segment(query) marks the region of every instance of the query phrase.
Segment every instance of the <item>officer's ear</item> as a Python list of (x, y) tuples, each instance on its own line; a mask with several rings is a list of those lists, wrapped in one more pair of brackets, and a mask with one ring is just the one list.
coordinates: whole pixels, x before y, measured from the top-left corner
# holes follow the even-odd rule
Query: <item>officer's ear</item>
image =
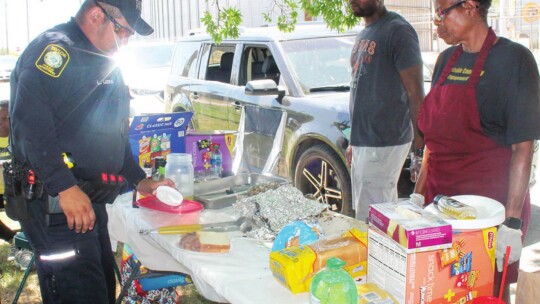
[(93, 24), (98, 24), (102, 23), (105, 16), (101, 9), (99, 7), (95, 6), (90, 10), (89, 14), (88, 14)]

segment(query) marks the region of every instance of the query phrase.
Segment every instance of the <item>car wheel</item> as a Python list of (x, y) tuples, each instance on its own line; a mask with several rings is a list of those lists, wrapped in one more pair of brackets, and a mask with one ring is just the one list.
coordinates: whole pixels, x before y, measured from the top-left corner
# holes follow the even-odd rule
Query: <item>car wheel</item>
[(317, 200), (329, 204), (332, 211), (339, 212), (346, 215), (353, 216), (351, 186), (350, 176), (342, 160), (337, 153), (327, 146), (321, 145), (316, 145), (303, 152), (299, 158), (295, 169), (294, 182), (296, 187), (305, 194), (311, 194)]

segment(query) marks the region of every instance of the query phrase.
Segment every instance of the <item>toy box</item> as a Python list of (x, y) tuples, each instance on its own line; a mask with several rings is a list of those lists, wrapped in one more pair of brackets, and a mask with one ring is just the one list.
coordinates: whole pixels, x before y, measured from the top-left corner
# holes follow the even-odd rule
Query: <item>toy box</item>
[(431, 250), (450, 247), (452, 242), (452, 226), (447, 222), (441, 218), (431, 213), (408, 201), (402, 201), (404, 202), (375, 204), (370, 205), (369, 214), (369, 220), (370, 224), (385, 233), (399, 244), (408, 252), (426, 251)]
[(196, 175), (204, 175), (209, 172), (211, 167), (210, 160), (213, 150), (213, 146), (217, 144), (222, 155), (222, 172), (227, 172), (232, 170), (233, 152), (236, 140), (236, 133), (233, 131), (216, 131), (213, 133), (188, 132), (186, 138), (186, 153), (190, 153), (192, 155), (194, 170)]
[(478, 230), (454, 230), (452, 247), (448, 248), (429, 251), (408, 253), (405, 248), (377, 229), (369, 228), (368, 233), (368, 282), (375, 283), (394, 296), (399, 303), (411, 304), (426, 303), (471, 303), (475, 297), (492, 295), (495, 266), (496, 236), (496, 227), (487, 228)]
[(152, 167), (154, 159), (158, 156), (163, 156), (166, 160), (166, 156), (170, 153), (185, 153), (185, 142), (186, 130), (193, 113), (191, 112), (183, 112), (181, 113), (174, 113), (140, 116), (135, 116), (130, 126), (129, 133), (129, 138), (131, 149), (136, 159), (141, 167)]

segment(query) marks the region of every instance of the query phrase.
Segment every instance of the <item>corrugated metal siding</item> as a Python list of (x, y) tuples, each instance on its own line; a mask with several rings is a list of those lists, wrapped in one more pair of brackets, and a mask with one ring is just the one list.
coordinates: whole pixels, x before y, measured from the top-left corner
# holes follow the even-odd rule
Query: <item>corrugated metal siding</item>
[(174, 40), (184, 35), (190, 30), (201, 28), (200, 18), (202, 17), (201, 13), (206, 9), (204, 1), (194, 0), (162, 0), (158, 1), (152, 0), (143, 0), (143, 9), (142, 14), (144, 19), (148, 21), (155, 30), (154, 34), (143, 39), (153, 39)]
[[(131, 39), (159, 39), (174, 40), (184, 35), (192, 29), (198, 29), (202, 27), (200, 19), (205, 10), (215, 10), (213, 6), (207, 7), (205, 0), (143, 0), (143, 18), (149, 22), (155, 29), (155, 33), (149, 37), (136, 36)], [(431, 0), (385, 0), (386, 6), (391, 10), (400, 13), (414, 26), (418, 33), (422, 50), (431, 50), (431, 43), (433, 28), (431, 21)], [(223, 6), (235, 6), (241, 11), (245, 26), (254, 27), (265, 24), (261, 13), (271, 10), (273, 6), (273, 0), (220, 0)], [(44, 29), (36, 27), (37, 20), (42, 20), (42, 16), (36, 18), (33, 13), (34, 9), (44, 6), (55, 7), (56, 3), (63, 0), (28, 0), (31, 7), (29, 16), (30, 22), (25, 21), (26, 14), (14, 11), (8, 6), (8, 16), (11, 22), (15, 23), (15, 18), (11, 16), (17, 16), (17, 21), (23, 26), (18, 26), (19, 29), (29, 25), (27, 31), (31, 39)], [(11, 32), (5, 29), (7, 22), (0, 22), (0, 48), (8, 44), (5, 36)], [(522, 5), (525, 0), (507, 0), (517, 2), (516, 9)], [(0, 4), (19, 2), (15, 0), (0, 0)], [(530, 29), (531, 25), (523, 26), (519, 23), (524, 33)], [(71, 5), (78, 6), (84, 0), (72, 1)], [(12, 45), (21, 44), (13, 41)], [(3, 11), (2, 18), (7, 14)], [(279, 14), (275, 11), (274, 18)], [(299, 14), (301, 20), (304, 14)], [(527, 0), (536, 2), (540, 0)], [(532, 27), (537, 28), (536, 24)]]
[(431, 18), (431, 1), (427, 0), (387, 0), (385, 3), (388, 9), (398, 13), (404, 17), (416, 30), (419, 38), (420, 47), (422, 51), (432, 51), (433, 49), (432, 43), (434, 27)]
[[(185, 34), (192, 29), (197, 29), (201, 27), (200, 18), (205, 10), (215, 11), (215, 7), (206, 7), (205, 1), (201, 0), (164, 0), (160, 1), (148, 0), (143, 0), (143, 14), (154, 27), (155, 33), (152, 38), (168, 39), (173, 40)], [(431, 50), (433, 27), (431, 20), (431, 0), (386, 0), (387, 9), (398, 12), (408, 20), (417, 30), (422, 50), (427, 51)], [(243, 17), (243, 25), (249, 27), (256, 27), (266, 24), (261, 14), (270, 10), (273, 6), (273, 0), (230, 0), (221, 3), (224, 5), (237, 7), (240, 11)], [(275, 12), (275, 17), (277, 17), (278, 12)]]

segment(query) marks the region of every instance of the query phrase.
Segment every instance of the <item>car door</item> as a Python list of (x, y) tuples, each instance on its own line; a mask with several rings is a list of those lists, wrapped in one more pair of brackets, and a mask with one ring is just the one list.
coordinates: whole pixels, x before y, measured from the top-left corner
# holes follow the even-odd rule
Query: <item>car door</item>
[(238, 121), (238, 118), (230, 117), (231, 111), (231, 97), (236, 86), (231, 83), (235, 59), (236, 43), (228, 43), (216, 44), (208, 43), (202, 46), (201, 62), (199, 70), (198, 79), (192, 82), (190, 86), (190, 98), (193, 104), (193, 108), (195, 115), (194, 126), (197, 131), (204, 132), (210, 132), (216, 130), (237, 130), (237, 124), (235, 125), (234, 120)]
[(280, 137), (283, 138), (284, 120), (286, 116), (276, 95), (266, 95), (252, 96), (246, 94), (246, 85), (249, 81), (268, 80), (274, 80), (277, 84), (279, 80), (279, 70), (272, 55), (271, 46), (266, 43), (247, 43), (242, 45), (241, 57), (239, 59), (237, 72), (234, 76), (238, 84), (239, 91), (234, 101), (235, 107), (243, 107), (244, 116), (244, 128), (243, 155), (242, 159), (244, 168), (251, 172), (261, 172), (271, 169), (282, 149)]

